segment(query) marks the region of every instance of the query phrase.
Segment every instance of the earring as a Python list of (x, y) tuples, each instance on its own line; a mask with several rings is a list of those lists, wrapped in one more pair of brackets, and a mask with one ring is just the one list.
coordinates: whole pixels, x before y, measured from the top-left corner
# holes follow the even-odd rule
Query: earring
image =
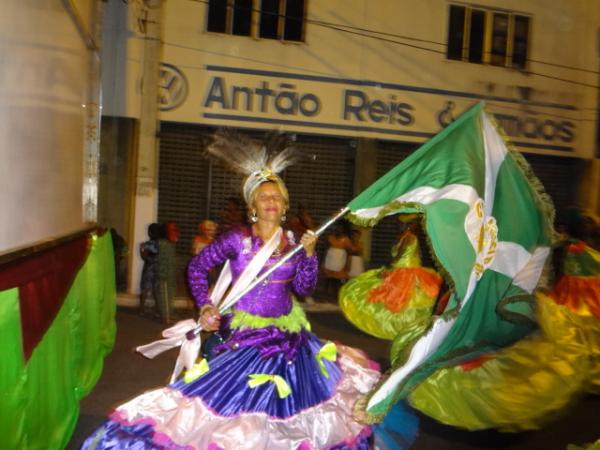
[(282, 215), (280, 220), (282, 221), (280, 222), (285, 222), (287, 219), (285, 210)]
[(250, 218), (250, 220), (252, 223), (256, 223), (258, 219), (255, 210), (252, 210)]

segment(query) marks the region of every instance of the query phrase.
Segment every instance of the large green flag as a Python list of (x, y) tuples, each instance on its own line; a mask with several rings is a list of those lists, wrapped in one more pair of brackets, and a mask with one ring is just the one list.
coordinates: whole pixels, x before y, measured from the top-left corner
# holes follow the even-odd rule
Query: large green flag
[(444, 313), (435, 319), (429, 330), (417, 340), (368, 399), (367, 412), (377, 415), (384, 414), (394, 402), (406, 396), (413, 386), (438, 368), (453, 365), (482, 353), (500, 348), (521, 338), (535, 328), (531, 294), (538, 284), (550, 249), (553, 232), (552, 223), (554, 213), (550, 201), (520, 155), (510, 150), (491, 119), (486, 114), (481, 103), (472, 108), (348, 204), (351, 211), (348, 219), (364, 225), (373, 225), (384, 216), (401, 212), (421, 212), (433, 255), (452, 288), (452, 295)]

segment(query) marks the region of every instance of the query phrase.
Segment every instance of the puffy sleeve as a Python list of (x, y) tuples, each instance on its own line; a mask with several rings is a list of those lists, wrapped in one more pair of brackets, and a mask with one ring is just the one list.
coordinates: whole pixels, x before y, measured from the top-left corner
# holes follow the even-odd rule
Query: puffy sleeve
[(295, 277), (292, 282), (292, 289), (300, 296), (308, 296), (313, 292), (316, 286), (318, 275), (318, 260), (315, 252), (314, 256), (308, 257), (302, 250), (300, 254)]
[(235, 257), (240, 247), (239, 244), (241, 238), (239, 232), (232, 231), (223, 235), (206, 247), (197, 255), (191, 259), (187, 270), (190, 292), (197, 306), (200, 307), (210, 302), (209, 297), (209, 274), (210, 270), (225, 262), (227, 259), (231, 259)]

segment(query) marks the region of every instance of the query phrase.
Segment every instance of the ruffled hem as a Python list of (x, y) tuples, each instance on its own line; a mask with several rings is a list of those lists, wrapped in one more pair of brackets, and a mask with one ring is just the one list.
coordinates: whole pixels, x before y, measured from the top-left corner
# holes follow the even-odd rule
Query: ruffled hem
[[(144, 420), (134, 423), (126, 423), (118, 416), (108, 421), (91, 437), (84, 444), (81, 450), (96, 450), (103, 448), (114, 450), (200, 450), (190, 445), (182, 446), (176, 444), (166, 434), (155, 431), (152, 421)], [(357, 436), (330, 446), (322, 450), (369, 450), (371, 446), (371, 439), (372, 431), (370, 427), (365, 427)], [(318, 450), (307, 441), (303, 440), (294, 450)], [(205, 450), (228, 450), (211, 441)]]
[(600, 368), (597, 363), (600, 352), (600, 321), (588, 313), (580, 315), (563, 306), (555, 304), (550, 298), (538, 294), (537, 302), (540, 331), (506, 348), (467, 364), (439, 370), (420, 384), (409, 396), (410, 404), (423, 413), (443, 423), (472, 430), (478, 429), (497, 428), (506, 431), (517, 431), (537, 429), (555, 418), (558, 413), (584, 392), (596, 392), (600, 384)]
[[(339, 355), (338, 360), (344, 374), (333, 396), (325, 401), (284, 419), (271, 417), (264, 413), (244, 413), (227, 417), (218, 415), (203, 403), (200, 397), (189, 397), (174, 389), (168, 387), (148, 392), (119, 407), (111, 417), (111, 422), (87, 441), (119, 443), (119, 436), (130, 430), (134, 437), (138, 434), (138, 429), (143, 429), (145, 433), (143, 439), (147, 441), (148, 433), (152, 432), (152, 440), (158, 447), (173, 450), (207, 449), (250, 450), (264, 449), (275, 450), (299, 449), (303, 450), (324, 449), (365, 449), (370, 429), (352, 420), (352, 407), (357, 398), (367, 392), (378, 379), (380, 373), (363, 367), (347, 356)], [(90, 449), (106, 447), (84, 446)], [(117, 446), (113, 448), (129, 448)]]

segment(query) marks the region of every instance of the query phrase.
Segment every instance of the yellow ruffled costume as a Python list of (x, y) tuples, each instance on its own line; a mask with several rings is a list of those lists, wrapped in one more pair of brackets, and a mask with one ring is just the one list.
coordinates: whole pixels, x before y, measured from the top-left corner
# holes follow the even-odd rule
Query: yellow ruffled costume
[(339, 305), (348, 320), (361, 330), (373, 336), (388, 340), (395, 340), (399, 338), (405, 343), (422, 334), (429, 326), (433, 318), (432, 314), (442, 283), (442, 277), (433, 270), (422, 267), (418, 238), (408, 229), (401, 237), (392, 253), (395, 258), (390, 266), (367, 271), (344, 284), (339, 293)]

